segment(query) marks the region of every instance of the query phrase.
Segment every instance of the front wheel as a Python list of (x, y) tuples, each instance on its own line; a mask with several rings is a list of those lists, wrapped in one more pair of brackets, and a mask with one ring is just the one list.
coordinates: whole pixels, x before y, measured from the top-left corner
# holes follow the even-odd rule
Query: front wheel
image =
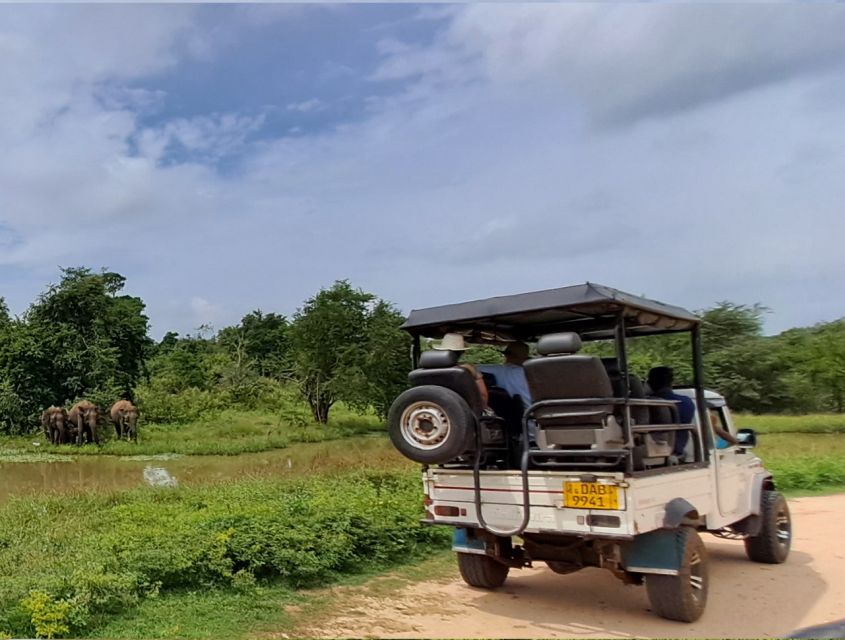
[(464, 581), (470, 586), (488, 589), (493, 589), (501, 586), (505, 581), (509, 572), (509, 567), (485, 555), (465, 553), (458, 552), (457, 557), (459, 570)]
[(776, 491), (764, 490), (761, 499), (761, 527), (759, 533), (755, 536), (746, 538), (745, 543), (746, 555), (753, 561), (762, 563), (775, 564), (784, 563), (790, 551), (792, 535), (792, 528), (790, 515), (787, 503), (783, 495)]
[(707, 556), (704, 545), (697, 531), (690, 527), (682, 527), (677, 531), (681, 563), (677, 575), (647, 574), (646, 579), (646, 586), (650, 603), (654, 612), (663, 618), (685, 622), (693, 622), (701, 616), (706, 606), (709, 582)]

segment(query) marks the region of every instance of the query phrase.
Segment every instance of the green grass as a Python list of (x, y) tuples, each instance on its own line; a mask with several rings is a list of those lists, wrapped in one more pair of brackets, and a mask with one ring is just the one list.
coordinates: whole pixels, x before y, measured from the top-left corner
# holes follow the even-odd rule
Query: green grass
[[(126, 635), (200, 637), (223, 633), (224, 610), (236, 611), (238, 598), (249, 593), (258, 600), (289, 598), (298, 589), (333, 583), (351, 574), (371, 572), (422, 557), (448, 543), (449, 531), (420, 525), (421, 495), (418, 472), (346, 472), (300, 480), (241, 480), (226, 485), (173, 489), (141, 489), (113, 493), (13, 499), (0, 507), (0, 522), (15, 524), (0, 529), (0, 636), (120, 635), (112, 625), (120, 623)], [(199, 616), (195, 620), (178, 612), (185, 605)], [(199, 611), (221, 611), (208, 620)]]
[(185, 424), (151, 424), (139, 426), (139, 443), (114, 440), (110, 426), (102, 426), (101, 434), (105, 441), (100, 447), (93, 445), (48, 445), (40, 433), (27, 436), (0, 436), (0, 461), (16, 461), (27, 462), (45, 460), (45, 456), (112, 455), (158, 455), (171, 453), (185, 455), (232, 455), (283, 448), (295, 443), (327, 441), (385, 430), (383, 423), (375, 415), (359, 415), (339, 406), (333, 408), (329, 424), (323, 425), (262, 411), (225, 411), (211, 418), (206, 418)]
[(762, 458), (767, 469), (772, 472), (777, 486), (784, 491), (818, 492), (827, 488), (845, 485), (845, 436), (838, 434), (771, 433), (761, 435), (754, 452)]
[(733, 421), (740, 427), (751, 428), (760, 433), (845, 433), (845, 414), (770, 415), (736, 414)]
[[(298, 629), (312, 627), (341, 610), (350, 598), (355, 598), (363, 592), (371, 596), (389, 598), (398, 590), (414, 582), (453, 576), (456, 572), (455, 554), (449, 549), (433, 549), (423, 557), (413, 555), (387, 573), (377, 566), (352, 575), (339, 576), (330, 589), (295, 590), (280, 584), (261, 585), (246, 593), (220, 589), (197, 591), (177, 591), (146, 600), (130, 611), (110, 617), (88, 637), (132, 639), (169, 638), (202, 639), (211, 638), (274, 637), (282, 633), (295, 637), (301, 637)], [(341, 587), (353, 587), (348, 592)]]
[(263, 631), (282, 631), (293, 626), (293, 617), (286, 611), (286, 606), (299, 606), (307, 600), (302, 593), (280, 585), (257, 587), (253, 592), (240, 593), (222, 589), (176, 592), (146, 600), (128, 612), (115, 615), (103, 621), (102, 626), (93, 629), (87, 637), (133, 639), (170, 638), (200, 639), (211, 638), (236, 638), (250, 636)]

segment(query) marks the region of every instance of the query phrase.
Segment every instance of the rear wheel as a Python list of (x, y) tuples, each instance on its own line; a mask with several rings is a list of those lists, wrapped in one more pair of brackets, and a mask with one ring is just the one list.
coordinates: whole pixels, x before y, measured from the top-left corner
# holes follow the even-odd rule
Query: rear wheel
[(758, 535), (746, 538), (745, 543), (746, 555), (753, 561), (762, 563), (777, 564), (785, 561), (790, 551), (792, 535), (792, 528), (790, 515), (787, 503), (783, 495), (776, 491), (764, 490), (761, 499), (761, 527)]
[(465, 553), (458, 552), (457, 557), (459, 570), (464, 581), (470, 586), (488, 589), (496, 588), (502, 585), (505, 581), (509, 572), (509, 567), (485, 555)]
[(681, 559), (678, 575), (668, 575), (650, 574), (646, 575), (646, 586), (652, 609), (656, 614), (664, 618), (685, 622), (693, 622), (701, 616), (706, 606), (709, 582), (707, 556), (703, 542), (695, 529), (688, 527), (681, 527), (678, 531)]
[(562, 561), (546, 561), (547, 566), (554, 572), (563, 575), (573, 573), (579, 571), (582, 567), (581, 565), (570, 562)]
[(389, 435), (395, 447), (405, 456), (413, 461), (428, 464), (444, 463), (455, 458), (471, 449), (475, 441), (475, 419), (469, 406), (460, 395), (448, 388), (431, 385), (425, 385), (406, 390), (393, 402), (388, 415)]

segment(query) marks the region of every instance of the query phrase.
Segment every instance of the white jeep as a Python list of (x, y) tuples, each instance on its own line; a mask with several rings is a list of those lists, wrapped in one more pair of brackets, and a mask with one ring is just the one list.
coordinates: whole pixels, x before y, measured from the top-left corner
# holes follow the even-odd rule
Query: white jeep
[[(703, 389), (698, 317), (682, 309), (590, 283), (582, 285), (413, 311), (403, 327), (415, 337), (415, 368), (410, 375), (411, 387), (396, 399), (389, 415), (390, 437), (403, 455), (422, 463), (427, 523), (455, 527), (453, 546), (464, 581), (475, 587), (494, 588), (503, 584), (510, 570), (542, 561), (557, 573), (570, 573), (588, 566), (607, 568), (627, 583), (645, 584), (653, 610), (665, 618), (689, 622), (696, 620), (705, 608), (709, 583), (707, 554), (698, 532), (707, 531), (721, 537), (744, 540), (747, 556), (757, 562), (782, 563), (788, 555), (792, 536), (789, 511), (770, 474), (751, 450), (757, 440), (752, 430), (736, 429), (723, 396)], [(676, 400), (653, 396), (627, 368), (626, 342), (639, 336), (689, 332), (694, 374), (693, 386), (674, 391), (695, 403), (693, 422), (680, 423)], [(516, 340), (535, 342), (538, 355), (522, 364), (531, 398), (530, 403), (496, 386), (496, 379), (487, 378), (489, 408), (485, 406), (471, 370), (458, 365), (459, 352), (421, 350), (421, 337), (436, 338), (455, 332), (476, 343), (501, 344)], [(581, 341), (610, 340), (616, 349), (613, 359), (579, 353)], [(730, 436), (724, 440), (714, 433), (714, 424)]]

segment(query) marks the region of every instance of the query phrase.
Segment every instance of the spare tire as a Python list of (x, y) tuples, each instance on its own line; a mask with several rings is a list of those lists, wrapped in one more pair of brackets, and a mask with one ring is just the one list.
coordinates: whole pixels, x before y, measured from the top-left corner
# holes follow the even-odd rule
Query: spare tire
[(475, 444), (475, 417), (465, 400), (456, 392), (445, 387), (430, 385), (423, 385), (406, 390), (392, 403), (388, 416), (389, 435), (394, 446), (406, 457), (416, 462), (427, 464), (437, 464), (449, 461), (473, 449)]

